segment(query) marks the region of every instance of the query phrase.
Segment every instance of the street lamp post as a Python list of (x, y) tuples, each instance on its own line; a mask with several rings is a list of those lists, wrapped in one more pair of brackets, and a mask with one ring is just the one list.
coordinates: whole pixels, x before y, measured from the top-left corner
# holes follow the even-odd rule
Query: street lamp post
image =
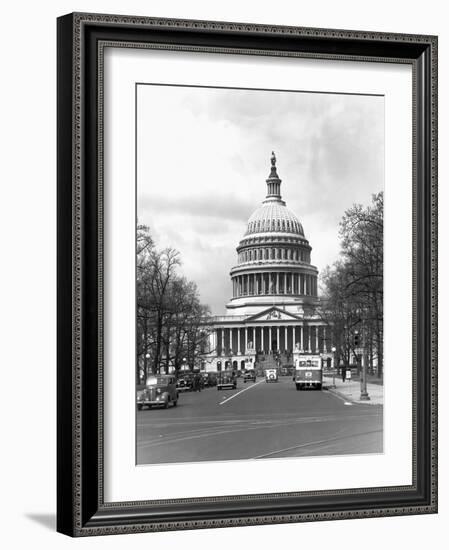
[(144, 369), (144, 373), (145, 381), (146, 383), (146, 379), (148, 376), (148, 362), (151, 357), (152, 356), (148, 353), (145, 354)]
[(332, 388), (336, 389), (335, 378), (335, 371), (336, 355), (335, 357), (336, 352), (336, 348), (334, 345), (331, 349), (332, 353), (333, 371), (333, 383)]
[(367, 391), (367, 382), (366, 378), (367, 374), (367, 361), (368, 363), (366, 340), (365, 334), (365, 330), (363, 330), (363, 357), (361, 373), (361, 387), (360, 400), (371, 400)]

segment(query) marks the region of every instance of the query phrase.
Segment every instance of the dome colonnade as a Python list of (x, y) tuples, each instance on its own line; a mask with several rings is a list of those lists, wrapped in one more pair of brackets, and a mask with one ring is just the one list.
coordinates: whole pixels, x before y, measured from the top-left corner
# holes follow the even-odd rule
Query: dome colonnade
[(330, 346), (327, 328), (318, 315), (318, 269), (311, 264), (311, 246), (305, 236), (302, 224), (297, 217), (287, 206), (281, 195), (281, 180), (277, 174), (276, 157), (272, 152), (270, 174), (266, 180), (267, 194), (262, 203), (248, 219), (246, 230), (236, 249), (238, 262), (230, 271), (232, 286), (232, 297), (226, 306), (227, 315), (214, 317), (210, 338), (208, 363), (211, 370), (221, 370), (224, 361), (240, 368), (245, 364), (258, 360), (260, 355), (276, 353), (288, 357), (294, 349), (312, 353), (327, 353)]

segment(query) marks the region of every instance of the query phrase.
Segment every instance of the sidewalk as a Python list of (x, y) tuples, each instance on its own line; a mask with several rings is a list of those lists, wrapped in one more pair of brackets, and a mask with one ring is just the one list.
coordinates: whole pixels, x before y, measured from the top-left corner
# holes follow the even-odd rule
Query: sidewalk
[(335, 377), (335, 389), (331, 388), (333, 381), (333, 377), (328, 375), (323, 375), (323, 388), (331, 392), (336, 394), (350, 402), (356, 403), (378, 405), (383, 405), (383, 385), (367, 382), (367, 390), (370, 400), (368, 401), (360, 400), (360, 382), (358, 379), (344, 382), (342, 382), (341, 377)]

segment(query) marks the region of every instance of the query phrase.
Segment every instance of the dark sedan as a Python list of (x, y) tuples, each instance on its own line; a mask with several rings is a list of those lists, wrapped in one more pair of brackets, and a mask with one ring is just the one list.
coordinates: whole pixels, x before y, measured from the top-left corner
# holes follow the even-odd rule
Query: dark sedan
[(244, 383), (252, 381), (252, 382), (256, 382), (256, 374), (255, 370), (246, 370), (243, 376), (243, 381)]
[(233, 371), (223, 371), (218, 374), (217, 381), (217, 390), (226, 389), (236, 389), (237, 385), (237, 378)]

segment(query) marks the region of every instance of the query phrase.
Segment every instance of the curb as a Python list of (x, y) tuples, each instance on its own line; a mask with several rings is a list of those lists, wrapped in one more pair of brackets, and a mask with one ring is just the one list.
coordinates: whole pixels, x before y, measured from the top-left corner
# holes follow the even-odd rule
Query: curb
[(323, 386), (323, 390), (325, 390), (345, 400), (345, 401), (350, 402), (354, 404), (369, 405), (379, 405), (383, 406), (383, 402), (381, 403), (374, 402), (369, 400), (367, 401), (363, 401), (357, 400), (335, 389), (331, 388), (328, 386)]

